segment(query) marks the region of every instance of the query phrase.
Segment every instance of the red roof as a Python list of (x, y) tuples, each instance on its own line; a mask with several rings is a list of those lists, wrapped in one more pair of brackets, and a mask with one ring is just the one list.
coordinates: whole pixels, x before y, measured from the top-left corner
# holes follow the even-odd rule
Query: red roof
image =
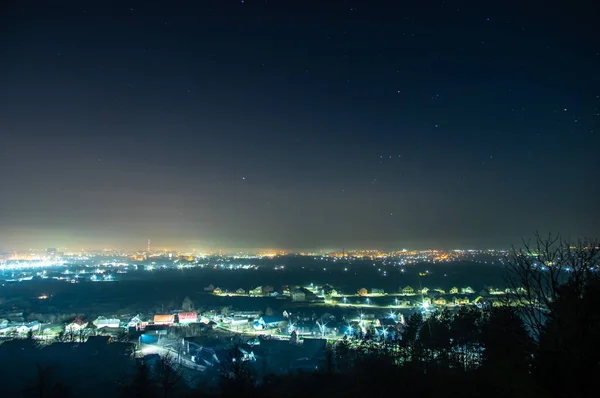
[(167, 315), (155, 315), (154, 318), (154, 324), (159, 325), (171, 324), (174, 323), (174, 315), (170, 314), (165, 314)]
[(177, 315), (180, 323), (192, 322), (196, 322), (198, 317), (197, 313), (195, 312), (181, 312)]

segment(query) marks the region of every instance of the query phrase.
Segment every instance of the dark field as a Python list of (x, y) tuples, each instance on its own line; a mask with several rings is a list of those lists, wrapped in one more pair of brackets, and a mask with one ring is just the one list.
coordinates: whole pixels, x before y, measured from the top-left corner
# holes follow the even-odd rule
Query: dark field
[[(490, 286), (502, 287), (504, 268), (500, 265), (471, 263), (426, 264), (408, 267), (402, 273), (398, 267), (361, 265), (323, 264), (326, 269), (313, 266), (304, 269), (300, 266), (288, 267), (282, 271), (263, 268), (256, 270), (218, 270), (197, 268), (177, 270), (140, 271), (117, 275), (117, 280), (110, 282), (91, 282), (85, 281), (75, 284), (51, 279), (6, 283), (0, 289), (0, 298), (3, 309), (16, 308), (29, 312), (52, 313), (81, 313), (91, 317), (99, 315), (165, 311), (179, 308), (184, 298), (189, 295), (196, 308), (210, 308), (228, 306), (242, 310), (264, 310), (267, 306), (276, 310), (290, 305), (289, 301), (271, 298), (221, 297), (205, 293), (203, 289), (210, 284), (225, 290), (234, 291), (239, 288), (248, 289), (262, 285), (269, 285), (277, 289), (284, 285), (329, 284), (343, 293), (354, 294), (360, 287), (385, 289), (386, 293), (397, 293), (399, 288), (405, 286), (449, 289), (454, 286), (460, 287), (471, 286), (476, 292)], [(392, 297), (372, 298), (373, 304), (392, 304)], [(50, 296), (45, 301), (37, 298), (42, 294)], [(429, 271), (428, 276), (420, 278), (419, 273)], [(385, 268), (387, 276), (382, 275)]]

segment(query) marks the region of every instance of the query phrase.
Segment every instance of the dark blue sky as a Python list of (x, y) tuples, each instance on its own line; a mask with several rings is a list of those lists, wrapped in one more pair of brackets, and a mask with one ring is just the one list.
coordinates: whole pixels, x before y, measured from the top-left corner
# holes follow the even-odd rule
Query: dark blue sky
[(143, 248), (150, 237), (157, 247), (230, 248), (470, 247), (507, 246), (539, 230), (575, 236), (599, 235), (600, 191), (597, 181), (600, 117), (600, 28), (596, 28), (600, 7), (593, 1), (576, 1), (548, 8), (543, 2), (407, 1), (260, 1), (198, 0), (194, 1), (53, 1), (9, 1), (0, 8), (0, 249), (42, 246)]

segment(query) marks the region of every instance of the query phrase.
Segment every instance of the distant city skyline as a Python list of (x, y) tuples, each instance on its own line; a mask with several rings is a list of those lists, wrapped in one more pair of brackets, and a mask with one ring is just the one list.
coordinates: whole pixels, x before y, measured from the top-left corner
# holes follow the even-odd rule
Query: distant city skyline
[[(512, 249), (512, 245), (493, 247), (476, 247), (475, 245), (444, 247), (436, 247), (432, 246), (424, 247), (407, 246), (387, 247), (376, 247), (372, 246), (352, 247), (292, 248), (258, 247), (228, 248), (224, 247), (194, 247), (172, 246), (133, 247), (105, 246), (94, 247), (93, 245), (67, 246), (45, 246), (35, 245), (27, 247), (0, 248), (0, 253), (32, 253), (47, 254), (51, 251), (55, 254), (60, 254), (82, 252), (119, 252), (132, 254), (137, 253), (177, 253), (182, 254), (187, 253), (204, 254), (221, 252), (227, 254), (243, 253), (248, 254), (269, 254), (278, 255), (310, 253), (335, 254), (340, 254), (354, 255), (361, 252), (376, 252), (383, 253), (441, 251), (447, 252), (456, 251), (485, 251), (492, 250), (499, 251)], [(520, 247), (521, 242), (513, 247)]]

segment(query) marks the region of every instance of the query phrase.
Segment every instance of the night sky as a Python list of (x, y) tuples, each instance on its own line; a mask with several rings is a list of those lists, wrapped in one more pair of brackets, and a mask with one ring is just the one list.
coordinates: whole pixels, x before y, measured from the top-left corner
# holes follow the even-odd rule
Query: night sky
[(600, 141), (600, 66), (599, 4), (594, 1), (571, 1), (549, 7), (540, 1), (293, 1), (289, 0), (101, 1), (8, 1), (0, 5), (0, 251), (28, 247), (145, 248), (148, 237), (156, 248), (269, 248), (298, 249), (507, 247), (536, 232), (557, 231), (568, 237), (600, 235), (599, 145)]

